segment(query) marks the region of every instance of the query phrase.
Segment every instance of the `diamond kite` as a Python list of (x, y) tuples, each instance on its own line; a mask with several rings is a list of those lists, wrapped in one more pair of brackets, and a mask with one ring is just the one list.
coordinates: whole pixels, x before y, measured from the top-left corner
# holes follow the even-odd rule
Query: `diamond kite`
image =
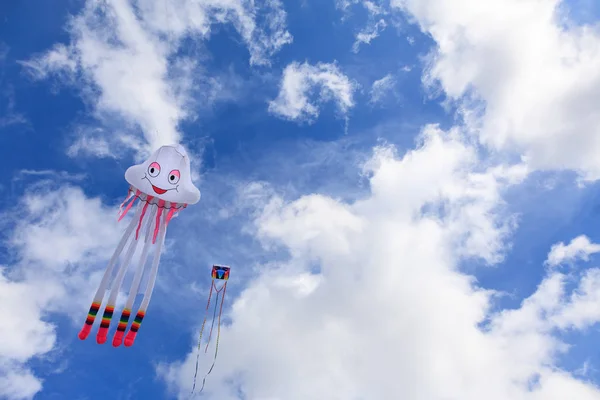
[[(205, 312), (205, 316), (200, 330), (197, 348), (198, 348), (195, 372), (192, 393), (193, 396), (195, 388), (198, 370), (201, 342), (211, 300), (214, 289), (216, 296), (212, 321), (208, 339), (204, 353), (206, 353), (211, 339), (214, 325), (216, 320), (218, 321), (217, 326), (217, 333), (215, 351), (212, 364), (209, 370), (204, 377), (200, 391), (202, 392), (207, 377), (211, 372), (215, 364), (218, 352), (220, 334), (221, 318), (222, 312), (226, 289), (230, 273), (230, 267), (219, 265), (213, 265), (211, 274), (212, 280)], [(224, 281), (223, 285), (219, 288), (216, 287), (215, 280), (222, 280)], [(218, 315), (217, 312), (217, 307), (219, 304), (219, 296), (221, 296), (221, 300)]]

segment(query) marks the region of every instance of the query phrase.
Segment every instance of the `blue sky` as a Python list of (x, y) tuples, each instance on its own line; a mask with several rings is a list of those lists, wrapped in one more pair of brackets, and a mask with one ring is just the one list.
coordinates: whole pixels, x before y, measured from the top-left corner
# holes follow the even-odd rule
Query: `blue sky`
[[(217, 399), (506, 399), (600, 398), (600, 353), (597, 349), (600, 296), (598, 208), (600, 167), (599, 117), (593, 105), (600, 99), (600, 35), (596, 3), (502, 0), (473, 7), (468, 0), (304, 0), (220, 1), (183, 0), (89, 1), (25, 2), (0, 5), (0, 149), (6, 172), (0, 176), (3, 238), (0, 258), (0, 397), (10, 399), (184, 399), (191, 390), (197, 335), (210, 285), (210, 266), (214, 263), (232, 265), (218, 359), (202, 397)], [(157, 146), (181, 142), (191, 154), (194, 181), (202, 193), (201, 202), (186, 209), (170, 224), (154, 296), (134, 347), (118, 348), (76, 338), (104, 268), (124, 228), (114, 217), (127, 190), (124, 169), (145, 159)], [(200, 378), (213, 360), (201, 356)]]

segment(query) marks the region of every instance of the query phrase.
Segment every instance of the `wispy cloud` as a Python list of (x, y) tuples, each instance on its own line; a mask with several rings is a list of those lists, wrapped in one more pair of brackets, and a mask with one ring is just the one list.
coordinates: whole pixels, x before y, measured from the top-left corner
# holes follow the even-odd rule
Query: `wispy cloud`
[(370, 92), (370, 104), (377, 104), (382, 102), (389, 93), (393, 92), (396, 81), (395, 77), (391, 74), (387, 74), (386, 76), (373, 82)]
[(17, 125), (29, 125), (29, 122), (22, 113), (18, 112), (16, 108), (16, 104), (14, 96), (14, 90), (10, 86), (2, 92), (7, 102), (4, 112), (0, 113), (0, 129), (10, 126)]
[(368, 20), (366, 26), (361, 29), (356, 35), (352, 50), (355, 54), (359, 52), (361, 44), (370, 44), (372, 40), (376, 39), (386, 28), (388, 24), (385, 19), (388, 13), (387, 7), (382, 4), (382, 1), (362, 0), (335, 0), (336, 8), (340, 10), (344, 13), (344, 19), (350, 14), (350, 8), (354, 5), (359, 5), (367, 12)]
[(21, 124), (29, 125), (29, 122), (22, 113), (17, 111), (14, 90), (13, 86), (8, 82), (6, 82), (4, 68), (6, 65), (7, 59), (10, 49), (5, 43), (0, 41), (0, 100), (6, 100), (5, 106), (0, 102), (0, 129), (9, 126)]
[(15, 173), (13, 180), (13, 182), (20, 181), (24, 180), (28, 178), (32, 178), (36, 180), (36, 186), (39, 186), (45, 182), (59, 181), (64, 182), (73, 182), (80, 181), (85, 178), (86, 174), (72, 174), (65, 171), (47, 170), (34, 170), (24, 169)]
[(358, 53), (361, 44), (370, 44), (372, 40), (373, 40), (379, 36), (387, 26), (387, 24), (384, 19), (379, 19), (376, 23), (370, 24), (359, 32), (356, 36), (356, 39), (354, 43), (352, 48), (353, 52)]
[(173, 2), (168, 2), (152, 0), (146, 0), (139, 3), (142, 13), (151, 30), (169, 36), (171, 40), (176, 41), (191, 33), (199, 38), (209, 38), (213, 24), (224, 23), (231, 23), (244, 41), (250, 54), (250, 64), (265, 65), (271, 64), (269, 58), (284, 46), (293, 42), (293, 36), (287, 31), (286, 24), (287, 14), (280, 0), (263, 0), (252, 2), (248, 2), (241, 0), (213, 0), (209, 1), (187, 0), (180, 0)]
[(345, 118), (354, 104), (353, 95), (357, 85), (342, 72), (336, 64), (324, 63), (319, 63), (315, 65), (304, 63), (293, 62), (284, 69), (277, 98), (269, 102), (269, 111), (278, 116), (291, 120), (312, 122), (319, 116), (319, 104), (329, 101), (335, 102), (341, 115)]
[[(72, 40), (68, 47), (60, 43), (47, 52), (22, 63), (39, 80), (55, 73), (66, 82), (79, 86), (86, 101), (94, 105), (96, 117), (111, 129), (120, 125), (119, 136), (136, 136), (140, 129), (151, 149), (164, 144), (179, 142), (181, 134), (177, 125), (182, 121), (194, 117), (196, 106), (214, 100), (203, 95), (212, 81), (206, 77), (197, 59), (177, 54), (179, 42), (189, 35), (194, 40), (204, 40), (210, 36), (211, 25), (217, 23), (232, 23), (250, 50), (250, 64), (264, 65), (269, 63), (269, 57), (293, 39), (286, 29), (286, 14), (279, 0), (267, 0), (256, 3), (248, 3), (241, 0), (201, 2), (193, 0), (181, 0), (174, 3), (152, 0), (139, 1), (135, 10), (128, 0), (101, 1), (89, 0), (79, 15), (73, 17), (68, 25)], [(122, 142), (115, 134), (107, 143)]]
[(91, 156), (101, 158), (118, 158), (123, 154), (123, 150), (134, 149), (143, 158), (144, 150), (147, 145), (141, 138), (128, 134), (127, 129), (115, 128), (111, 133), (109, 128), (85, 125), (79, 125), (74, 128), (72, 134), (72, 140), (65, 153), (70, 157), (85, 156)]

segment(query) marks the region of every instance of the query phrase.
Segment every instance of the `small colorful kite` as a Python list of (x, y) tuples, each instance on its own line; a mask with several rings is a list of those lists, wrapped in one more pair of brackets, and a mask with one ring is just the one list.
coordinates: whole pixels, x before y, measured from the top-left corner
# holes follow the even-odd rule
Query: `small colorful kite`
[[(205, 349), (206, 354), (212, 335), (215, 320), (217, 320), (217, 333), (214, 357), (213, 362), (208, 372), (204, 377), (200, 393), (203, 390), (207, 376), (210, 374), (215, 364), (218, 352), (220, 334), (221, 318), (227, 283), (230, 273), (230, 267), (219, 265), (213, 265), (211, 274), (212, 278), (204, 319), (201, 328), (198, 341), (196, 367), (192, 391), (192, 396), (194, 393), (198, 370), (201, 342), (204, 329), (213, 292), (213, 288), (216, 293), (216, 297), (214, 305), (213, 317), (208, 339)], [(219, 288), (216, 287), (215, 280), (222, 280), (224, 281), (223, 285)], [(217, 307), (219, 303), (219, 296), (221, 296), (221, 300), (218, 315), (217, 314)]]
[[(84, 325), (78, 336), (84, 341), (90, 333), (97, 314), (100, 309), (106, 291), (110, 288), (110, 293), (96, 338), (98, 344), (106, 343), (108, 331), (114, 311), (117, 298), (123, 279), (136, 250), (141, 232), (143, 233), (143, 247), (124, 309), (122, 311), (118, 326), (113, 339), (113, 346), (118, 347), (122, 342), (130, 317), (135, 298), (138, 293), (143, 275), (146, 279), (144, 295), (133, 322), (124, 340), (125, 347), (132, 346), (149, 304), (155, 283), (162, 249), (168, 224), (175, 214), (190, 204), (196, 204), (200, 199), (200, 191), (193, 184), (191, 178), (190, 161), (184, 148), (180, 145), (159, 147), (144, 163), (127, 168), (125, 179), (130, 185), (127, 197), (120, 207), (119, 221), (128, 213), (136, 199), (140, 200), (133, 218), (127, 227), (109, 262), (94, 298)], [(149, 250), (154, 244), (154, 256), (150, 269), (145, 268)], [(114, 271), (115, 265), (128, 241), (130, 243), (118, 269)]]

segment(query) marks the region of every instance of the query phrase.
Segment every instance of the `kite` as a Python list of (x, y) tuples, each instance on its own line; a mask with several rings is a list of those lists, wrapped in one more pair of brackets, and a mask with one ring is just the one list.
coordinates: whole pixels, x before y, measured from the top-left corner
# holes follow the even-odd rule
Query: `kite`
[[(208, 339), (204, 352), (206, 353), (211, 339), (215, 320), (217, 320), (217, 333), (214, 357), (213, 358), (213, 362), (209, 370), (204, 377), (200, 393), (203, 390), (207, 376), (210, 374), (215, 364), (218, 352), (220, 334), (221, 318), (227, 284), (230, 273), (230, 267), (219, 265), (213, 265), (211, 275), (212, 279), (204, 319), (200, 331), (197, 348), (198, 352), (197, 354), (196, 367), (192, 391), (192, 396), (194, 393), (198, 369), (202, 337), (207, 317), (212, 295), (214, 290), (216, 294), (212, 321)], [(222, 280), (224, 281), (223, 285), (218, 289), (215, 283), (215, 280)], [(217, 314), (217, 307), (219, 303), (219, 296), (221, 296), (221, 300), (218, 315)]]
[[(126, 199), (120, 206), (118, 221), (122, 220), (135, 203), (139, 199), (133, 218), (127, 227), (110, 260), (94, 297), (85, 322), (78, 336), (81, 340), (85, 340), (90, 333), (106, 292), (110, 287), (110, 292), (96, 337), (97, 343), (102, 344), (106, 342), (109, 328), (114, 311), (118, 294), (125, 274), (133, 257), (139, 242), (143, 241), (142, 251), (134, 275), (125, 305), (122, 311), (112, 344), (115, 348), (121, 345), (132, 311), (135, 298), (141, 288), (142, 276), (146, 278), (144, 295), (130, 328), (124, 339), (125, 346), (132, 346), (149, 304), (153, 291), (162, 249), (168, 224), (172, 218), (189, 204), (196, 204), (200, 199), (200, 191), (192, 183), (191, 176), (190, 161), (184, 148), (180, 145), (161, 146), (144, 163), (132, 166), (125, 171), (125, 178), (130, 186)], [(149, 250), (154, 245), (154, 255), (150, 268), (146, 268)], [(115, 266), (127, 243), (129, 243), (119, 268), (115, 271)]]

